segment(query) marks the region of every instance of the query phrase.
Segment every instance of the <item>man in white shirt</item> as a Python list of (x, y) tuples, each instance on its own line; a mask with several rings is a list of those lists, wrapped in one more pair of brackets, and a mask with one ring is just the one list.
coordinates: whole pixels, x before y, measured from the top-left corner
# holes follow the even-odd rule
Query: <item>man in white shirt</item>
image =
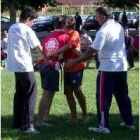
[(119, 23), (115, 22), (114, 20), (110, 19), (110, 14), (107, 8), (100, 7), (96, 9), (96, 17), (100, 25), (102, 25), (101, 29), (97, 32), (95, 39), (92, 44), (90, 49), (84, 53), (84, 55), (75, 60), (68, 63), (66, 67), (68, 68), (68, 67), (72, 66), (77, 63), (84, 60), (87, 60), (98, 52), (100, 64), (99, 68), (99, 72), (97, 78), (96, 100), (98, 121), (98, 127), (90, 127), (89, 130), (96, 132), (106, 133), (110, 133), (109, 120), (109, 111), (111, 104), (112, 99), (112, 95), (114, 94), (123, 120), (124, 122), (119, 125), (127, 127), (131, 129), (136, 129), (133, 125), (133, 120), (131, 102), (128, 96), (127, 74), (127, 65), (125, 49), (124, 34), (124, 30)]
[(7, 43), (8, 53), (7, 57), (8, 61), (7, 66), (8, 71), (14, 72), (15, 74), (16, 91), (14, 97), (14, 101), (13, 122), (13, 128), (19, 128), (26, 133), (32, 133), (36, 134), (40, 132), (35, 130), (33, 125), (34, 115), (34, 111), (36, 100), (37, 91), (36, 88), (36, 84), (33, 67), (31, 53), (30, 48), (37, 48), (38, 52), (41, 54), (44, 59), (46, 63), (46, 65), (49, 64), (49, 61), (39, 41), (31, 27), (33, 24), (33, 20), (38, 17), (35, 11), (32, 7), (25, 7), (22, 11), (20, 15), (20, 22), (12, 25), (9, 30), (8, 33), (8, 41)]

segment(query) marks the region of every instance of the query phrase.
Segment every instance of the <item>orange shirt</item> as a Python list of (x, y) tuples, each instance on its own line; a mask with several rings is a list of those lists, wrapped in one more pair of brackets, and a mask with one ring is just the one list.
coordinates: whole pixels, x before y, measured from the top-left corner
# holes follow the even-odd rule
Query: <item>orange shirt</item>
[[(80, 40), (79, 33), (77, 31), (73, 30), (72, 29), (69, 33), (70, 39), (68, 44), (71, 44), (72, 46), (73, 47), (69, 50), (64, 52), (64, 58), (68, 61), (70, 59), (75, 59), (79, 57), (80, 56), (76, 56), (78, 55), (73, 51), (73, 49), (78, 48), (80, 51)], [(74, 72), (78, 70), (84, 69), (85, 65), (84, 66), (84, 62), (82, 62), (75, 65), (76, 66), (70, 67), (70, 68), (65, 70), (65, 72)]]

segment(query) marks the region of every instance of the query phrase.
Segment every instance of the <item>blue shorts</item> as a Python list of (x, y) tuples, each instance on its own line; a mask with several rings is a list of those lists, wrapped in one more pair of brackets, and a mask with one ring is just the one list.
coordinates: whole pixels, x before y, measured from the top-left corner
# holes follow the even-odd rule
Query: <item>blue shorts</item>
[(83, 70), (84, 69), (73, 72), (65, 72), (64, 75), (64, 81), (65, 85), (69, 85), (73, 87), (73, 88), (78, 87), (80, 87), (82, 84), (83, 74)]
[(52, 67), (41, 64), (39, 64), (39, 68), (41, 79), (42, 88), (43, 90), (52, 91), (59, 91), (59, 72), (52, 68)]

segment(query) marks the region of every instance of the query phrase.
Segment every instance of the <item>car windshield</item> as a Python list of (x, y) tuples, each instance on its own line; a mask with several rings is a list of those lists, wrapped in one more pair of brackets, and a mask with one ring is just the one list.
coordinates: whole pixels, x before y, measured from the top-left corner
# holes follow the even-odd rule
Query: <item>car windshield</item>
[(92, 20), (95, 18), (93, 16), (89, 16), (87, 19), (87, 21)]
[(34, 20), (34, 22), (47, 21), (52, 21), (53, 18), (50, 16), (40, 16)]
[(10, 22), (10, 19), (9, 19), (5, 17), (1, 17), (1, 22)]

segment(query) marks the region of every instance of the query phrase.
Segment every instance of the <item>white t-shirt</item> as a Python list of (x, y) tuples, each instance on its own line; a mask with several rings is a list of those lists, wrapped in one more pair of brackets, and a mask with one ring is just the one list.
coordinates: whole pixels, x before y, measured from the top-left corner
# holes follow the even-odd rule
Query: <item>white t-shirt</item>
[(95, 39), (92, 44), (91, 47), (98, 51), (98, 55), (100, 63), (100, 65), (99, 70), (104, 71), (127, 71), (127, 63), (125, 49), (124, 32), (124, 30), (121, 25), (113, 20), (109, 20), (103, 24), (101, 28), (97, 33)]
[(34, 48), (41, 44), (36, 36), (35, 32), (28, 26), (22, 23), (17, 23), (13, 25), (12, 25), (9, 30), (8, 35), (8, 40), (7, 45), (8, 53), (7, 57), (8, 61), (7, 64), (7, 68), (9, 71), (18, 72), (29, 72), (33, 71), (32, 59), (31, 54), (30, 48)]

